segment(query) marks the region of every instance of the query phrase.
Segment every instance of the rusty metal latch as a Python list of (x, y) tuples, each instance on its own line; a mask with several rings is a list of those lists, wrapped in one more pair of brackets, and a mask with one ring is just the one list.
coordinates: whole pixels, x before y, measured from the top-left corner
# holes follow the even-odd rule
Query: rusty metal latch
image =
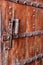
[(10, 22), (10, 30), (9, 35), (5, 34), (3, 37), (3, 41), (5, 41), (9, 39), (10, 41), (10, 48), (8, 49), (12, 48), (12, 44), (13, 34), (16, 35), (18, 35), (19, 27), (19, 19), (11, 19)]
[(10, 33), (13, 34), (13, 32), (16, 36), (18, 34), (19, 28), (19, 19), (11, 19), (10, 24)]
[(12, 35), (14, 31), (15, 36), (16, 35), (18, 34), (19, 26), (19, 19), (11, 19), (10, 24), (10, 38), (9, 36), (10, 40), (10, 46), (12, 49), (12, 41), (13, 35)]

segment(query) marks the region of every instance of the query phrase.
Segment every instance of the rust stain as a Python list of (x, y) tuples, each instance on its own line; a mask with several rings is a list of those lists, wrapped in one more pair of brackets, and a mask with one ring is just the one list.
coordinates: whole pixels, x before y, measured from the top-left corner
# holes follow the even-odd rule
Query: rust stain
[[(25, 5), (20, 5), (21, 4), (11, 3), (11, 2), (8, 2), (3, 0), (3, 1), (0, 1), (0, 4), (2, 6), (2, 30), (3, 32), (2, 33), (4, 33), (5, 31), (4, 30), (6, 30), (6, 33), (9, 33), (9, 23), (10, 22), (9, 19), (11, 19), (12, 16), (13, 18), (20, 19), (20, 27), (19, 27), (19, 33), (24, 33), (24, 32), (40, 31), (40, 30), (43, 30), (43, 9), (40, 9), (39, 8), (38, 9), (34, 7), (26, 6)], [(40, 35), (35, 37), (23, 38), (23, 39), (21, 39), (19, 38), (19, 39), (14, 39), (12, 43), (13, 45), (12, 49), (10, 51), (8, 51), (9, 53), (8, 53), (8, 65), (14, 65), (12, 63), (16, 62), (16, 60), (21, 61), (25, 59), (32, 57), (36, 54), (36, 55), (41, 53), (43, 53), (43, 35)], [(42, 60), (39, 60), (35, 62), (33, 62), (27, 65), (43, 65), (42, 63), (43, 61)], [(42, 0), (37, 0), (37, 2), (42, 2), (43, 3), (43, 1)], [(36, 0), (33, 0), (33, 1), (36, 1)], [(34, 64), (37, 63), (37, 64)], [(4, 44), (4, 42), (3, 43)], [(10, 42), (9, 43), (10, 44)], [(13, 62), (13, 61), (15, 61)], [(31, 1), (32, 1), (32, 0)], [(1, 4), (2, 3), (2, 4)], [(27, 26), (27, 27), (26, 27)], [(3, 36), (3, 35), (2, 36)]]

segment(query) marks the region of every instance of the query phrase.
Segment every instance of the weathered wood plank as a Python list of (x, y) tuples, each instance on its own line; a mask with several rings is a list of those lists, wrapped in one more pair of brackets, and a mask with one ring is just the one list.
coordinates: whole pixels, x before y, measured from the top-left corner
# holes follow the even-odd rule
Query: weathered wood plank
[(1, 27), (2, 17), (1, 6), (0, 7), (0, 65), (2, 65), (2, 58), (1, 47)]
[[(43, 30), (43, 9), (38, 9), (34, 7), (27, 6), (14, 3), (5, 1), (2, 1), (2, 31), (5, 31), (1, 33), (4, 33), (6, 30), (6, 34), (8, 34), (9, 30), (9, 21), (10, 23), (9, 19), (13, 18), (11, 17), (18, 19), (20, 19), (20, 22), (19, 33), (29, 32), (36, 31), (40, 30), (38, 31)], [(43, 53), (43, 36), (34, 36), (36, 37), (32, 37), (20, 39), (14, 39), (12, 43), (13, 44), (12, 49), (10, 49), (9, 53), (8, 51), (8, 55), (7, 58), (9, 55), (8, 62), (9, 62), (8, 65), (13, 65), (15, 64), (15, 62), (21, 61), (25, 59), (27, 59), (34, 56), (35, 55), (40, 54), (38, 53)], [(36, 61), (32, 63), (28, 64), (31, 65), (42, 65), (43, 63), (43, 61), (41, 60), (37, 60), (39, 61)], [(3, 62), (5, 62), (6, 59), (5, 57), (6, 56), (6, 52), (4, 52), (5, 50), (3, 52), (5, 55), (3, 56), (5, 59)], [(10, 44), (10, 42), (8, 41), (6, 42), (5, 41), (5, 45), (7, 43)], [(43, 2), (42, 0), (41, 1), (39, 0), (36, 2)], [(7, 64), (8, 63), (4, 64), (2, 65), (7, 65)], [(37, 1), (35, 0), (30, 0), (33, 1)], [(2, 48), (5, 49), (5, 47)], [(3, 44), (4, 46), (4, 41)], [(41, 62), (42, 62), (42, 63), (41, 64)]]

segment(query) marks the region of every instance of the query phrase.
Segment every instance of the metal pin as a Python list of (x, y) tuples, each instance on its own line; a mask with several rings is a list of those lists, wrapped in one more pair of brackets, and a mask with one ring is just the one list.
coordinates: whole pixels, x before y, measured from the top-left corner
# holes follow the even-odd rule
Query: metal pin
[(33, 11), (35, 12), (35, 8)]
[(10, 5), (9, 7), (10, 11), (12, 8)]
[(32, 25), (35, 26), (35, 24)]

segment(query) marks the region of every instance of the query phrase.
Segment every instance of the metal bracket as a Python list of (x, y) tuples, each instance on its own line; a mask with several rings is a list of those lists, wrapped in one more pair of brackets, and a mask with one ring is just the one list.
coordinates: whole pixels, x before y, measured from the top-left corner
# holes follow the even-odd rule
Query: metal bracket
[(43, 30), (39, 31), (37, 31), (25, 33), (21, 33), (17, 35), (13, 34), (13, 38), (20, 38), (31, 37), (38, 36), (39, 35), (43, 35)]
[(40, 54), (39, 54), (26, 60), (24, 60), (20, 62), (15, 63), (15, 65), (25, 65), (35, 61), (39, 59), (42, 59), (43, 57), (43, 53), (42, 53)]
[(22, 62), (21, 61), (21, 65), (23, 62), (23, 65), (28, 64), (35, 61), (39, 59), (42, 59), (43, 57), (43, 53), (39, 54), (33, 57)]
[(43, 10), (43, 3), (31, 2), (30, 2), (27, 0), (8, 0), (6, 1), (13, 2), (19, 4), (30, 6), (32, 6), (38, 8), (42, 8)]
[[(19, 19), (11, 19), (10, 24), (11, 24), (10, 27), (10, 48), (12, 48), (12, 42), (13, 34), (12, 36), (13, 32), (15, 32), (13, 33), (17, 35), (18, 34), (19, 26)], [(14, 29), (14, 31), (12, 30)], [(14, 27), (14, 28), (13, 28), (13, 27)]]
[[(39, 31), (31, 32), (25, 33), (15, 34), (11, 34), (13, 40), (15, 37), (15, 39), (20, 38), (32, 37), (40, 35), (43, 35), (43, 30)], [(9, 38), (10, 37), (6, 36), (2, 39), (5, 41), (9, 40)]]

